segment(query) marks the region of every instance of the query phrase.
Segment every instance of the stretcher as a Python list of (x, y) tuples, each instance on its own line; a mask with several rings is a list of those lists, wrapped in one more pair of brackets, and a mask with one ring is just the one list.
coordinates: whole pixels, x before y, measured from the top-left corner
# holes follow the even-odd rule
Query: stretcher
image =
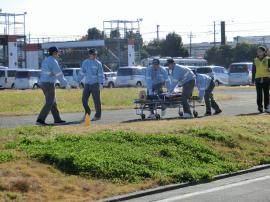
[[(169, 96), (166, 93), (153, 95), (151, 96), (146, 96), (146, 93), (144, 93), (140, 92), (139, 99), (135, 99), (134, 101), (136, 113), (136, 115), (139, 115), (143, 121), (146, 118), (145, 111), (153, 111), (156, 119), (160, 119), (161, 115), (158, 113), (162, 111), (162, 110), (166, 110), (168, 108), (178, 108), (178, 113), (181, 118), (183, 115), (182, 107), (183, 108), (181, 99), (182, 95), (181, 93), (175, 93)], [(199, 96), (191, 96), (188, 101), (190, 105), (190, 107), (193, 111), (193, 115), (194, 117), (198, 117), (198, 112), (196, 111), (196, 107), (199, 106), (203, 106), (200, 104), (196, 104), (199, 100)]]

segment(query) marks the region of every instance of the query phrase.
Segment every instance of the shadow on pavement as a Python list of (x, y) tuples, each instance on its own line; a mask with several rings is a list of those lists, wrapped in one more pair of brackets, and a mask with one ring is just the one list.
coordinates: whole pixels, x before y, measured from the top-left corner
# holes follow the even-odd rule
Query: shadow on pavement
[(264, 113), (256, 112), (254, 113), (241, 114), (235, 115), (238, 116), (251, 116), (258, 115), (267, 114), (269, 113)]
[[(167, 120), (165, 121), (174, 120), (190, 120), (188, 119), (182, 119), (179, 117), (171, 117), (169, 118), (153, 119), (147, 119), (147, 118), (143, 120), (141, 119), (137, 119), (129, 120), (121, 122), (122, 123), (127, 123), (140, 122), (155, 121), (160, 121)], [(193, 119), (203, 118), (205, 116), (199, 116)]]

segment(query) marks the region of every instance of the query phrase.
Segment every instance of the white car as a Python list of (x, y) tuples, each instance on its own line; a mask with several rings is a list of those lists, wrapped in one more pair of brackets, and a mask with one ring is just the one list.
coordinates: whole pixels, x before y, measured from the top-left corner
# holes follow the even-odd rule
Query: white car
[(105, 81), (104, 83), (104, 87), (113, 88), (117, 85), (116, 84), (117, 72), (104, 72)]
[(39, 88), (39, 79), (41, 71), (40, 70), (28, 69), (21, 69), (23, 70), (18, 70), (16, 71), (15, 80), (15, 88), (18, 89), (35, 89)]
[(229, 79), (228, 71), (223, 67), (221, 66), (208, 66), (212, 69), (215, 83), (217, 84), (215, 85), (228, 85)]
[(131, 67), (120, 67), (117, 72), (116, 85), (118, 87), (139, 87), (146, 86), (146, 67), (138, 66), (133, 66)]
[(1, 68), (0, 66), (0, 88), (14, 88), (15, 86), (15, 79), (16, 69)]
[(78, 73), (79, 75), (80, 68), (67, 68), (62, 70), (65, 78), (70, 86), (73, 87), (78, 87), (77, 79)]

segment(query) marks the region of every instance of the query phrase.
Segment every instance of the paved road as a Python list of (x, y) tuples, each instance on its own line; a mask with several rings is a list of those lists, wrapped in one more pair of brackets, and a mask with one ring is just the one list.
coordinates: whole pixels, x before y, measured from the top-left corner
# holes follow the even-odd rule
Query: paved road
[[(218, 93), (232, 95), (233, 99), (228, 101), (224, 101), (219, 103), (223, 111), (222, 115), (220, 116), (243, 115), (257, 113), (255, 101), (255, 94), (254, 89), (246, 88), (239, 88), (221, 89), (223, 88), (215, 90)], [(136, 115), (134, 109), (127, 109), (125, 110), (118, 110), (104, 111), (103, 113), (102, 120), (92, 124), (105, 124), (127, 122), (140, 121), (140, 117)], [(16, 117), (0, 117), (0, 128), (9, 127), (15, 127), (21, 125), (34, 125), (36, 118), (36, 116), (18, 116)], [(62, 118), (72, 123), (75, 123), (82, 118), (82, 113), (65, 113), (67, 114), (62, 114)], [(167, 119), (178, 118), (178, 113), (176, 109), (167, 110), (166, 116), (163, 118)], [(203, 115), (205, 111), (205, 107), (198, 107), (199, 116)], [(49, 116), (47, 121), (52, 124), (52, 118), (53, 117)]]
[(126, 200), (129, 202), (270, 202), (270, 169), (259, 171), (237, 176), (224, 179), (212, 182), (188, 187), (153, 195), (137, 198), (138, 199)]

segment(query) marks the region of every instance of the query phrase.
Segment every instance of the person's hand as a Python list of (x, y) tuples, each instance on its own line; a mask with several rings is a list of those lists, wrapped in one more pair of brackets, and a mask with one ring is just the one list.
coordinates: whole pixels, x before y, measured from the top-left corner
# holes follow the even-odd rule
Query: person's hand
[(103, 89), (103, 85), (101, 83), (99, 86), (99, 90), (102, 90)]

